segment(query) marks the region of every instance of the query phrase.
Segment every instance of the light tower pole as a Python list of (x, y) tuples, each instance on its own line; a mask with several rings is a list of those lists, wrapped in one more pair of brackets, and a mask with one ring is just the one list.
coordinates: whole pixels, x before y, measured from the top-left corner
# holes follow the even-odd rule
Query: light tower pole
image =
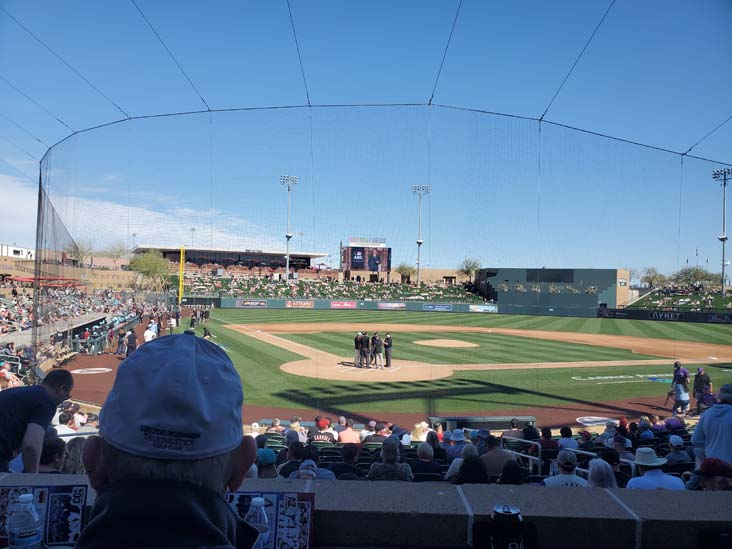
[(722, 289), (722, 295), (723, 299), (726, 298), (725, 269), (728, 262), (726, 259), (726, 242), (728, 238), (726, 234), (726, 188), (728, 179), (732, 179), (732, 168), (726, 168), (724, 169), (720, 169), (713, 172), (713, 179), (717, 181), (721, 180), (721, 184), (723, 191), (722, 216), (722, 232), (718, 238), (722, 245), (722, 271), (721, 275)]
[(288, 201), (287, 204), (287, 222), (286, 243), (286, 280), (289, 280), (290, 251), (289, 252), (290, 241), (293, 236), (290, 227), (290, 214), (291, 202), (290, 200), (291, 192), (298, 182), (298, 176), (280, 175), (280, 182), (287, 190)]
[(418, 229), (417, 250), (417, 259), (416, 263), (417, 269), (416, 273), (417, 275), (417, 284), (420, 284), (421, 280), (420, 269), (420, 256), (421, 246), (424, 242), (421, 236), (422, 212), (421, 206), (422, 200), (422, 196), (429, 194), (431, 187), (428, 185), (412, 185), (411, 188), (412, 193), (418, 195), (418, 202), (419, 216)]

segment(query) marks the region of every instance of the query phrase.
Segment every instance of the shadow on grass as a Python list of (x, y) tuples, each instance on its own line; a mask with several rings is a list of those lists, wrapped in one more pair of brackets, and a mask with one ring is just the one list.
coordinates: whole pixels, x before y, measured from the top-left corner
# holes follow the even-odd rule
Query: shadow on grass
[[(408, 400), (422, 401), (421, 407), (415, 406), (411, 412), (427, 415), (436, 415), (440, 400), (453, 399), (478, 400), (467, 397), (481, 395), (482, 401), (514, 407), (553, 409), (571, 409), (586, 411), (594, 409), (611, 410), (621, 416), (631, 416), (643, 413), (642, 409), (606, 404), (529, 389), (524, 389), (491, 382), (472, 380), (444, 380), (413, 382), (407, 386), (403, 383), (386, 383), (375, 385), (366, 391), (362, 388), (344, 384), (322, 388), (317, 395), (308, 395), (301, 391), (291, 390), (277, 392), (272, 395), (287, 400), (299, 406), (317, 409), (336, 415), (354, 415), (344, 407), (355, 404), (384, 403), (393, 403)], [(551, 399), (562, 404), (536, 404), (509, 398), (513, 397), (533, 397), (537, 399)], [(364, 417), (358, 419), (369, 419)]]

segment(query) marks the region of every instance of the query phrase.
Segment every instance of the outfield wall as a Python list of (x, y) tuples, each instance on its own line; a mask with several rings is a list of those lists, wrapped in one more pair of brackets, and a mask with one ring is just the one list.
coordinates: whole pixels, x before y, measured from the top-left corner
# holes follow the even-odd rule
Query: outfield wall
[(222, 309), (267, 309), (347, 310), (396, 311), (444, 312), (469, 313), (500, 313), (499, 307), (494, 304), (437, 303), (431, 302), (377, 301), (347, 300), (269, 299), (247, 298), (220, 298), (220, 305)]
[(674, 311), (647, 309), (609, 309), (599, 308), (596, 315), (601, 318), (607, 318), (677, 322), (709, 323), (716, 324), (732, 324), (732, 312), (706, 312)]

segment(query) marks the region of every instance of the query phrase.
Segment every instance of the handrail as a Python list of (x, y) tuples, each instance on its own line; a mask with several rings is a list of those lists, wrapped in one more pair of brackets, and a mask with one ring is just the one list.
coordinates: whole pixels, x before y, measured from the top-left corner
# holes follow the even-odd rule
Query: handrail
[[(621, 462), (629, 464), (631, 468), (631, 476), (634, 477), (636, 476), (636, 470), (635, 461), (624, 458), (620, 458)], [(568, 449), (577, 454), (588, 455), (598, 459), (599, 457), (596, 452), (590, 452), (585, 450), (575, 449)], [(578, 468), (577, 471), (585, 471), (585, 469)]]
[[(521, 438), (513, 437), (505, 435), (501, 437), (501, 447), (505, 450), (513, 454), (529, 460), (532, 462), (532, 467), (537, 464), (537, 474), (541, 474), (542, 454), (542, 447), (540, 443), (536, 441), (528, 440)], [(537, 455), (534, 456), (515, 451), (505, 447), (503, 442), (505, 440), (518, 442), (535, 446), (537, 447)]]

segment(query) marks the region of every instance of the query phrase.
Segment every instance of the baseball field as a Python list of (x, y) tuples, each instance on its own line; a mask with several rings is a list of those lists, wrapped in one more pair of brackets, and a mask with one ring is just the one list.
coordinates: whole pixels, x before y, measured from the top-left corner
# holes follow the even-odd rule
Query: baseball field
[[(692, 373), (703, 364), (717, 387), (732, 381), (732, 327), (719, 325), (606, 319), (504, 315), (402, 312), (275, 310), (224, 310), (214, 310), (209, 326), (216, 342), (229, 353), (241, 376), (247, 404), (272, 409), (315, 409), (359, 415), (398, 414), (446, 414), (477, 415), (536, 410), (546, 417), (570, 409), (575, 416), (589, 414), (599, 402), (620, 415), (632, 414), (634, 403), (647, 413), (649, 406), (661, 409), (670, 382), (673, 360), (681, 360)], [(355, 331), (391, 333), (394, 340), (393, 367), (387, 370), (353, 368)]]

